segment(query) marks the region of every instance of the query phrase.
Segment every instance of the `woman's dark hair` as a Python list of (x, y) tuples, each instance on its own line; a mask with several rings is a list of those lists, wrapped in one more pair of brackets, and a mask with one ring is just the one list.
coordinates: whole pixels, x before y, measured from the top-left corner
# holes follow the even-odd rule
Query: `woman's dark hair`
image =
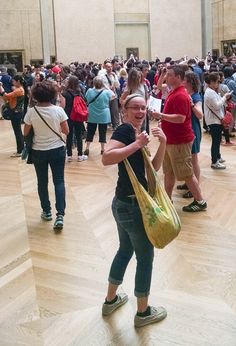
[(200, 87), (200, 82), (198, 76), (193, 72), (190, 71), (185, 73), (185, 79), (187, 83), (191, 84), (192, 88), (192, 89), (194, 92), (198, 92)]
[(199, 60), (198, 65), (203, 71), (204, 69), (205, 64), (204, 61), (200, 61)]
[(19, 83), (25, 88), (26, 87), (26, 83), (24, 79), (20, 74), (17, 74), (13, 77), (11, 78), (17, 82), (21, 82)]
[(70, 76), (68, 80), (68, 84), (67, 85), (66, 90), (70, 90), (74, 92), (81, 92), (81, 90), (79, 84), (79, 80), (77, 76)]
[(84, 82), (86, 77), (86, 72), (80, 67), (78, 67), (75, 72), (76, 73), (74, 73), (77, 78), (81, 81)]
[(211, 63), (210, 65), (209, 72), (218, 72), (218, 67), (216, 63)]
[(220, 77), (218, 72), (212, 72), (210, 73), (205, 73), (204, 78), (205, 82), (208, 84), (212, 83), (210, 82), (215, 82), (219, 81)]
[(44, 79), (44, 75), (42, 73), (38, 72), (37, 73), (36, 71), (35, 76), (38, 75), (40, 76), (40, 81), (41, 83)]
[(32, 98), (39, 102), (52, 102), (56, 97), (57, 92), (56, 88), (52, 82), (44, 80), (45, 81), (39, 82), (37, 82), (32, 88)]
[(12, 79), (18, 82), (20, 82), (20, 83), (23, 87), (25, 82), (24, 79), (21, 75), (17, 74), (13, 77), (12, 78)]
[(224, 77), (227, 78), (232, 77), (232, 76), (234, 72), (233, 68), (231, 67), (226, 67), (223, 69)]
[(69, 66), (62, 66), (61, 72), (62, 72), (66, 75), (68, 75), (70, 73), (70, 69)]

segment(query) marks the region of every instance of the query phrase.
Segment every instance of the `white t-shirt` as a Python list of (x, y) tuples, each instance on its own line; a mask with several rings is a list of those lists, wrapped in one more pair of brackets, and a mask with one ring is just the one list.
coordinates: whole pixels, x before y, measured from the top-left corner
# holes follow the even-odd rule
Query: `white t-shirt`
[[(64, 143), (57, 135), (53, 133), (51, 129), (46, 125), (33, 108), (29, 108), (26, 115), (25, 114), (24, 122), (29, 125), (32, 125), (34, 131), (34, 135), (32, 148), (35, 150), (49, 150), (54, 149), (60, 147), (64, 145)], [(53, 105), (46, 107), (36, 107), (39, 112), (45, 120), (57, 133), (61, 135), (61, 128), (60, 124), (68, 119), (68, 118), (63, 108)]]
[(226, 100), (225, 96), (221, 97), (218, 93), (209, 87), (208, 86), (204, 94), (204, 112), (205, 120), (207, 125), (217, 124), (221, 124), (221, 120), (219, 120), (224, 118), (224, 105)]

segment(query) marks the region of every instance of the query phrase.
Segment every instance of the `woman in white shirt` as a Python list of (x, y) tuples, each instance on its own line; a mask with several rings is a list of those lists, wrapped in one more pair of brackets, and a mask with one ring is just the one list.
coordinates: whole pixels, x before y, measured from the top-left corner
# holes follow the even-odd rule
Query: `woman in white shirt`
[(216, 169), (224, 169), (227, 167), (223, 164), (224, 160), (221, 157), (220, 150), (220, 146), (222, 135), (223, 127), (221, 121), (224, 117), (224, 105), (226, 100), (230, 98), (230, 93), (226, 93), (222, 98), (218, 93), (218, 90), (220, 82), (220, 78), (218, 72), (213, 72), (205, 76), (205, 82), (207, 83), (207, 87), (204, 96), (204, 112), (206, 124), (209, 126), (212, 139), (211, 152), (211, 157), (212, 161), (211, 168)]
[[(41, 218), (46, 221), (52, 220), (51, 206), (49, 198), (48, 187), (48, 167), (49, 165), (52, 172), (52, 174), (55, 191), (57, 216), (54, 225), (54, 230), (59, 231), (63, 228), (63, 218), (65, 214), (65, 189), (64, 178), (65, 156), (65, 144), (60, 134), (61, 133), (67, 135), (69, 131), (67, 120), (68, 117), (62, 108), (54, 105), (52, 103), (56, 96), (57, 90), (51, 81), (43, 81), (34, 85), (32, 89), (32, 98), (37, 101), (37, 106), (29, 109), (24, 119), (25, 124), (24, 129), (24, 135), (27, 136), (33, 126), (34, 135), (32, 149), (32, 159), (36, 172), (38, 183), (38, 193), (40, 200), (42, 209)], [(55, 132), (52, 131), (41, 118), (40, 115)]]

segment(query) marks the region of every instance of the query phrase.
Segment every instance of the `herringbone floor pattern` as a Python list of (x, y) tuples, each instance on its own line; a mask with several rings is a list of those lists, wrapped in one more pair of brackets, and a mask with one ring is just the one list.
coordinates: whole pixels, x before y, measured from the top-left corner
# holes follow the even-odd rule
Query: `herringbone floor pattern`
[[(18, 159), (9, 159), (10, 154), (15, 150), (15, 144), (10, 124), (6, 121), (0, 121), (0, 215), (1, 219), (0, 238), (0, 346), (105, 346), (109, 345), (130, 346), (142, 345), (179, 346), (236, 346), (236, 220), (235, 216), (236, 194), (236, 147), (222, 147), (223, 156), (227, 161), (227, 171), (213, 171), (210, 167), (210, 137), (203, 135), (202, 152), (200, 156), (201, 168), (201, 185), (209, 204), (208, 211), (197, 214), (185, 214), (180, 210), (186, 202), (176, 190), (174, 194), (174, 202), (182, 220), (183, 227), (178, 239), (171, 243), (166, 249), (155, 252), (155, 259), (151, 298), (150, 302), (154, 305), (161, 304), (168, 309), (168, 318), (159, 324), (150, 326), (137, 331), (133, 328), (133, 318), (136, 310), (133, 294), (135, 259), (131, 260), (122, 289), (130, 295), (130, 301), (110, 318), (101, 318), (101, 307), (105, 294), (109, 267), (117, 246), (117, 234), (110, 207), (114, 191), (117, 174), (116, 167), (102, 167), (100, 149), (96, 142), (92, 147), (88, 162), (73, 162), (66, 165), (67, 210), (64, 231), (59, 235), (55, 235), (52, 230), (52, 222), (47, 223), (40, 220), (40, 212), (34, 168)], [(157, 143), (153, 140), (151, 146), (152, 151)], [(51, 197), (54, 189), (50, 184)]]

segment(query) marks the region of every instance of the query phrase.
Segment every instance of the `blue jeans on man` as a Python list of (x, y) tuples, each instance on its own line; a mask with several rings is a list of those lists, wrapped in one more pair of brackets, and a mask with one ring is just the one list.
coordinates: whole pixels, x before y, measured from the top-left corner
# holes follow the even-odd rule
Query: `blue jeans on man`
[(61, 215), (64, 216), (66, 204), (65, 199), (65, 193), (64, 172), (66, 151), (64, 146), (58, 148), (44, 151), (40, 150), (32, 150), (32, 158), (33, 162), (36, 172), (38, 183), (38, 194), (40, 199), (42, 210), (48, 214), (51, 210), (51, 206), (49, 198), (48, 187), (48, 167), (50, 166), (51, 171), (54, 185), (55, 189), (55, 196), (56, 202), (55, 206), (57, 211), (57, 215)]

